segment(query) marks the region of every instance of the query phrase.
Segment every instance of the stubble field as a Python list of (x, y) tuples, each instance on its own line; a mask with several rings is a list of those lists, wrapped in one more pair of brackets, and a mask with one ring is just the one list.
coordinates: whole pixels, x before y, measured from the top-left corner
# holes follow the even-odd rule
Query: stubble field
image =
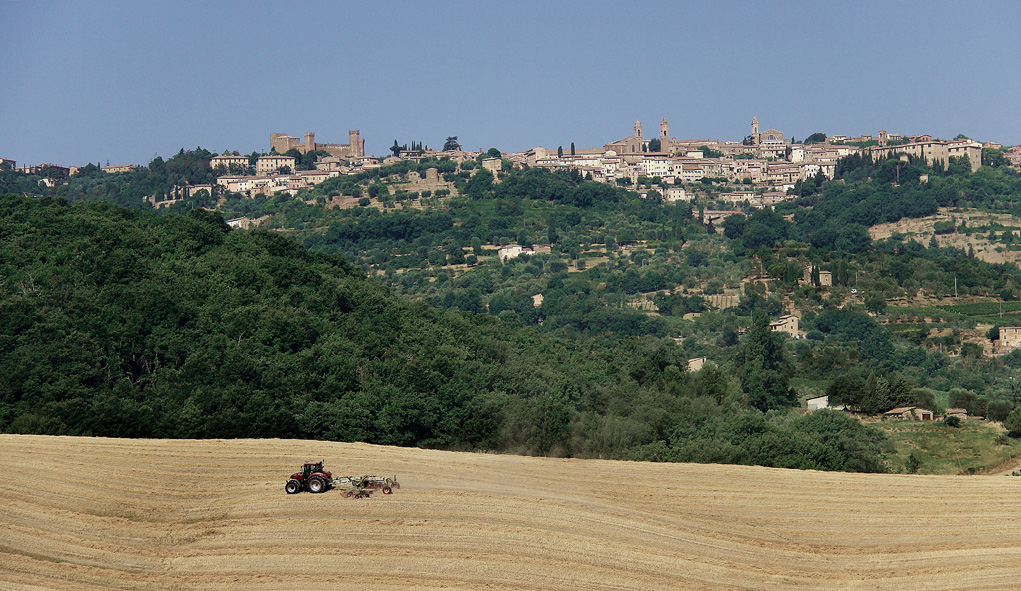
[[(612, 462), (444, 452), (350, 444), (276, 440), (170, 441), (0, 435), (0, 589), (133, 589), (142, 590), (227, 589), (777, 589), (904, 590), (1017, 589), (1021, 587), (1020, 478), (834, 474), (733, 466)], [(335, 475), (397, 475), (402, 487), (392, 495), (355, 500), (338, 493), (285, 495), (284, 478), (307, 459), (323, 459)]]

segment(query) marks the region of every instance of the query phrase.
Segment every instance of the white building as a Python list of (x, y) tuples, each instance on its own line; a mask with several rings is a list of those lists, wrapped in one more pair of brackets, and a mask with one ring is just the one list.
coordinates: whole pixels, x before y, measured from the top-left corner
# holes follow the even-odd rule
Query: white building
[(523, 255), (530, 255), (534, 254), (534, 250), (514, 244), (516, 245), (508, 245), (499, 249), (498, 252), (498, 256), (501, 261), (505, 261)]

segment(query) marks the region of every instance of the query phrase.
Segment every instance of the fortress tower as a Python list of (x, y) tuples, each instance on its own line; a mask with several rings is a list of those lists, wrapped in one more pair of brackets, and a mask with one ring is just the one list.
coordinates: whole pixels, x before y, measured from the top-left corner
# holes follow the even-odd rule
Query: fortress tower
[(323, 150), (332, 156), (341, 158), (360, 157), (364, 156), (364, 140), (360, 138), (360, 130), (349, 130), (349, 144), (317, 144), (315, 140), (315, 132), (304, 132), (303, 141), (297, 137), (293, 137), (278, 133), (270, 133), (271, 150), (275, 150), (279, 154), (283, 154), (292, 149), (296, 149), (303, 154), (318, 150)]
[(349, 130), (349, 145), (353, 156), (364, 156), (364, 140), (360, 140), (360, 130)]

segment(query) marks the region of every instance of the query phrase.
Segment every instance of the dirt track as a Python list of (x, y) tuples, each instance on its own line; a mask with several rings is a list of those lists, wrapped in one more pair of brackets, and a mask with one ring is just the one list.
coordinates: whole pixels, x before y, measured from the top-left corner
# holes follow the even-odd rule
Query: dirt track
[[(0, 435), (0, 589), (123, 589), (156, 590), (213, 589), (781, 589), (902, 590), (1017, 589), (1021, 586), (1021, 539), (1017, 527), (1021, 513), (1021, 477), (869, 476), (726, 466), (544, 459), (282, 440), (206, 441), (124, 440)], [(338, 493), (285, 495), (283, 481), (303, 460), (324, 459), (335, 474), (397, 474), (403, 487), (392, 495), (360, 500), (344, 499)]]

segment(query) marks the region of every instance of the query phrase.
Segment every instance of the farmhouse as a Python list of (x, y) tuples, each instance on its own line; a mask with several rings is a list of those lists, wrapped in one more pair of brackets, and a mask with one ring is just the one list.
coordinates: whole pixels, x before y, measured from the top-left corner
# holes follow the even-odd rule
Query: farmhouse
[(948, 417), (955, 416), (961, 419), (964, 419), (968, 417), (968, 410), (961, 408), (947, 408), (944, 416)]
[(519, 245), (508, 245), (499, 249), (498, 256), (501, 261), (505, 261), (523, 255), (531, 255), (535, 253), (531, 248), (525, 248)]
[[(829, 271), (819, 269), (818, 272), (819, 287), (827, 287), (832, 286), (832, 273)], [(802, 284), (807, 285), (812, 284), (812, 275), (814, 268), (811, 264), (804, 268)]]
[(996, 342), (997, 349), (1004, 351), (1009, 351), (1021, 346), (1021, 327), (1000, 327), (999, 332), (999, 338)]
[(814, 398), (810, 398), (805, 402), (808, 404), (809, 410), (818, 410), (821, 408), (830, 408), (834, 410), (843, 410), (847, 407), (843, 405), (837, 406), (829, 406), (829, 396), (817, 396)]
[(800, 338), (798, 317), (793, 315), (786, 315), (780, 317), (777, 321), (771, 322), (770, 326), (773, 332), (783, 332), (795, 338)]
[(916, 407), (901, 407), (890, 410), (883, 414), (883, 419), (913, 420), (932, 421), (934, 417), (933, 411)]

